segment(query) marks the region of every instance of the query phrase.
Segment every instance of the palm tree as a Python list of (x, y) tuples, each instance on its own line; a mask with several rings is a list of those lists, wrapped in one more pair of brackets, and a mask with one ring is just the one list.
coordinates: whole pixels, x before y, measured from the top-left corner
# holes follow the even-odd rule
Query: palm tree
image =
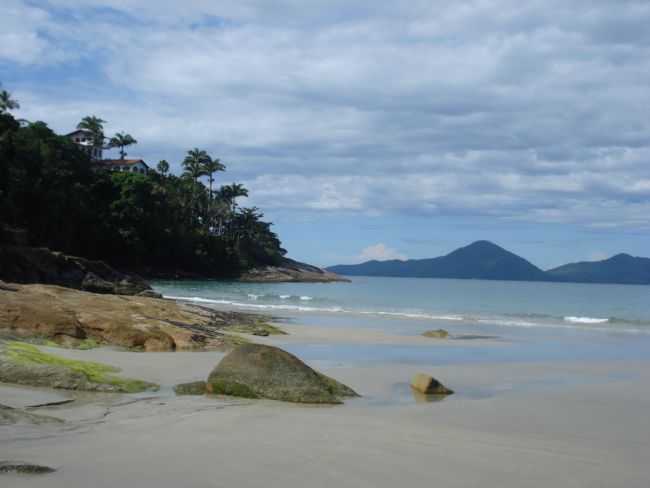
[(129, 134), (122, 133), (118, 133), (110, 139), (109, 144), (110, 147), (120, 147), (120, 159), (124, 159), (127, 153), (125, 152), (124, 148), (133, 144), (137, 144), (137, 140), (136, 140)]
[(242, 184), (232, 183), (234, 184), (222, 186), (220, 190), (220, 196), (229, 203), (231, 208), (231, 212), (234, 213), (236, 209), (236, 198), (241, 197), (248, 197), (248, 191)]
[(104, 146), (103, 145), (105, 137), (103, 130), (103, 125), (107, 122), (101, 118), (94, 116), (87, 116), (82, 119), (77, 126), (77, 129), (83, 129), (88, 131), (92, 133), (93, 137), (94, 145), (98, 147)]
[(184, 170), (184, 176), (190, 178), (193, 182), (192, 188), (191, 205), (192, 210), (191, 213), (192, 217), (196, 204), (196, 189), (199, 178), (205, 175), (204, 165), (210, 162), (211, 158), (206, 151), (195, 148), (190, 150), (182, 163)]
[(211, 203), (213, 199), (213, 191), (214, 173), (221, 171), (225, 171), (226, 167), (222, 164), (218, 158), (212, 159), (210, 158), (209, 160), (203, 163), (204, 174), (208, 176), (210, 201)]
[(165, 160), (161, 160), (157, 165), (157, 171), (164, 177), (166, 176), (169, 171), (170, 167), (168, 162)]
[(0, 113), (11, 110), (20, 108), (20, 104), (15, 100), (11, 98), (11, 94), (5, 90), (1, 90), (0, 93)]

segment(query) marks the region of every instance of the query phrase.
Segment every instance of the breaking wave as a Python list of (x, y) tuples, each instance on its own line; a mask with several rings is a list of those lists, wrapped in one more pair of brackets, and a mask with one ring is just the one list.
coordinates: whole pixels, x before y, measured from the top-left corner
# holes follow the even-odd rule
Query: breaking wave
[[(650, 333), (650, 322), (646, 321), (629, 320), (615, 317), (609, 318), (603, 318), (584, 316), (568, 316), (558, 317), (542, 314), (509, 314), (484, 316), (471, 314), (439, 314), (416, 311), (397, 311), (356, 309), (321, 303), (326, 301), (307, 296), (281, 295), (266, 295), (248, 294), (248, 301), (244, 301), (221, 299), (213, 299), (195, 296), (181, 296), (165, 295), (165, 298), (188, 302), (210, 305), (249, 309), (263, 311), (321, 313), (339, 313), (400, 319), (405, 319), (457, 323), (511, 327), (536, 328), (542, 327), (551, 328), (566, 328), (612, 332), (645, 333)], [(304, 305), (300, 302), (314, 302), (315, 305)], [(274, 300), (281, 303), (263, 303)]]

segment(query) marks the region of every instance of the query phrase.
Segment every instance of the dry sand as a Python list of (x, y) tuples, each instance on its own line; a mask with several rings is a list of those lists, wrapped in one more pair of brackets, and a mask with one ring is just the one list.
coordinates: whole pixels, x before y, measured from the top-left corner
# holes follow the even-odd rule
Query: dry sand
[[(451, 487), (650, 487), (650, 371), (648, 362), (501, 364), (432, 367), (390, 364), (367, 367), (315, 367), (357, 389), (364, 397), (336, 407), (307, 407), (274, 402), (195, 397), (175, 397), (170, 390), (174, 383), (204, 378), (221, 357), (219, 353), (132, 353), (109, 350), (74, 351), (55, 349), (70, 357), (101, 361), (122, 367), (125, 374), (161, 383), (160, 393), (140, 395), (76, 395), (78, 401), (56, 407), (38, 408), (31, 411), (66, 419), (65, 425), (30, 426), (0, 426), (0, 460), (20, 460), (56, 467), (57, 473), (39, 476), (1, 475), (2, 487), (92, 488), (117, 487), (159, 488), (168, 487), (356, 487), (432, 486)], [(419, 370), (433, 374), (458, 393), (440, 402), (426, 402), (412, 396), (406, 381)], [(1, 404), (11, 395), (11, 389), (0, 389)], [(300, 328), (294, 328), (292, 341), (300, 340)], [(32, 401), (27, 394), (21, 392), (20, 401)]]

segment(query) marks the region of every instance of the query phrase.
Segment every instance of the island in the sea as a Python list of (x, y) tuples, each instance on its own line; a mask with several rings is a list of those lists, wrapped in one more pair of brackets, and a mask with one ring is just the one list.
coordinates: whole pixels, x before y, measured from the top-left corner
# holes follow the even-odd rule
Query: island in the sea
[(545, 271), (519, 256), (491, 242), (482, 240), (458, 249), (444, 256), (426, 259), (394, 260), (379, 261), (373, 260), (354, 265), (339, 265), (328, 267), (328, 271), (338, 274), (352, 276), (369, 276), (435, 278), (562, 282), (629, 284), (650, 284), (650, 259), (622, 254), (601, 261), (572, 263)]

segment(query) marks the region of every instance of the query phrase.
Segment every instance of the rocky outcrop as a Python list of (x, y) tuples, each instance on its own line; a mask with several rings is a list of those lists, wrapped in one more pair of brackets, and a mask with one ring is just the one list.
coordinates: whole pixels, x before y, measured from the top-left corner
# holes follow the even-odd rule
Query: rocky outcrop
[(239, 280), (245, 282), (266, 282), (270, 283), (277, 282), (349, 282), (350, 280), (341, 276), (314, 266), (286, 258), (277, 266), (269, 266), (257, 268), (248, 271), (241, 276)]
[(101, 261), (94, 261), (67, 255), (44, 248), (38, 248), (10, 245), (0, 245), (0, 279), (16, 283), (36, 283), (57, 285), (99, 293), (109, 294), (134, 295), (151, 290), (150, 285), (137, 275), (120, 272)]
[(158, 386), (144, 381), (117, 376), (118, 369), (111, 366), (98, 363), (67, 359), (56, 355), (45, 353), (32, 344), (11, 341), (0, 345), (0, 382), (23, 385), (86, 391), (133, 393), (158, 388)]
[(444, 395), (449, 395), (455, 393), (446, 387), (434, 378), (426, 374), (418, 373), (412, 379), (410, 385), (413, 389), (423, 394)]
[(290, 402), (336, 404), (341, 402), (341, 398), (359, 396), (352, 389), (312, 369), (292, 354), (275, 347), (257, 344), (247, 344), (237, 348), (223, 358), (209, 376), (207, 382), (207, 389), (210, 393), (252, 398), (265, 398)]
[(263, 317), (233, 312), (220, 312), (167, 300), (162, 300), (139, 296), (121, 296), (90, 293), (57, 286), (43, 285), (5, 285), (15, 290), (0, 289), (0, 334), (10, 337), (48, 339), (64, 345), (72, 346), (82, 341), (95, 341), (98, 345), (108, 344), (146, 351), (195, 350), (223, 347), (231, 336), (223, 333), (230, 327), (246, 326), (258, 327)]

